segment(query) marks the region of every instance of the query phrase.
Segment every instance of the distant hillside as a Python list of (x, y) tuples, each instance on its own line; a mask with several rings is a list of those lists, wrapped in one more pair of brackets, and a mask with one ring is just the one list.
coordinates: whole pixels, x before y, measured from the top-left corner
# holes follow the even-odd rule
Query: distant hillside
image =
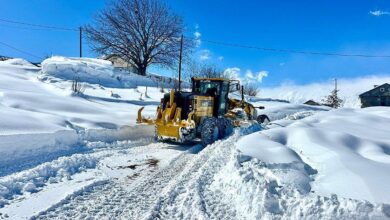
[[(258, 97), (263, 98), (279, 99), (288, 101), (292, 103), (303, 103), (309, 100), (313, 100), (319, 102), (326, 96), (334, 89), (334, 85), (332, 81), (324, 82), (315, 83), (304, 85), (282, 85), (277, 87), (269, 88), (262, 88), (259, 93)], [(376, 85), (379, 85), (390, 82), (390, 75), (384, 75), (382, 76), (369, 76), (357, 78), (345, 79), (338, 79), (338, 85), (340, 98), (344, 99), (344, 107), (360, 108), (360, 101), (358, 96), (362, 93), (371, 89)]]

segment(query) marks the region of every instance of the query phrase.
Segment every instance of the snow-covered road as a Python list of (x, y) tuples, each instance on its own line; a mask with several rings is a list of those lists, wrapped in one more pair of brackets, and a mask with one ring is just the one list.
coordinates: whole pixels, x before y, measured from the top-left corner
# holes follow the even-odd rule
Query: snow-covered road
[(132, 141), (119, 141), (111, 143), (95, 142), (88, 141), (79, 151), (50, 160), (42, 158), (42, 163), (34, 167), (29, 166), (23, 171), (23, 166), (15, 172), (0, 178), (1, 193), (4, 198), (1, 202), (0, 219), (81, 219), (87, 217), (98, 219), (129, 218), (133, 219), (154, 218), (214, 217), (234, 217), (236, 211), (234, 206), (229, 206), (228, 202), (222, 198), (222, 194), (209, 189), (214, 177), (229, 161), (236, 152), (234, 144), (242, 135), (256, 131), (260, 129), (259, 124), (245, 129), (237, 130), (234, 135), (205, 148), (198, 144), (185, 146), (165, 143), (155, 143), (149, 138)]
[(110, 152), (100, 163), (94, 172), (102, 173), (105, 177), (104, 183), (96, 174), (96, 179), (100, 184), (94, 184), (68, 196), (45, 210), (34, 214), (35, 219), (80, 219), (88, 217), (99, 219), (153, 219), (157, 218), (168, 219), (175, 218), (179, 219), (192, 217), (207, 218), (213, 217), (218, 218), (234, 217), (236, 212), (235, 208), (222, 198), (223, 194), (209, 190), (213, 177), (224, 167), (235, 152), (234, 144), (244, 132), (251, 132), (259, 129), (258, 126), (239, 131), (232, 136), (205, 148), (197, 144), (190, 146), (181, 146), (158, 143), (118, 150), (106, 149), (100, 149), (99, 154)]
[[(373, 218), (384, 219), (388, 218), (389, 205), (372, 204), (366, 201), (341, 198), (335, 195), (331, 197), (320, 196), (311, 191), (310, 182), (316, 178), (317, 172), (308, 165), (302, 162), (267, 164), (255, 158), (250, 158), (238, 152), (236, 144), (242, 137), (262, 129), (259, 125), (234, 130), (234, 135), (203, 148), (199, 144), (181, 146), (165, 143), (156, 143), (147, 138), (136, 141), (121, 141), (110, 143), (88, 142), (85, 147), (91, 150), (58, 158), (33, 168), (15, 173), (0, 179), (4, 184), (4, 179), (19, 181), (19, 192), (9, 192), (9, 204), (0, 209), (0, 219), (171, 219), (316, 219), (325, 217), (331, 219), (362, 219)], [(295, 114), (295, 119), (311, 115), (305, 111)]]

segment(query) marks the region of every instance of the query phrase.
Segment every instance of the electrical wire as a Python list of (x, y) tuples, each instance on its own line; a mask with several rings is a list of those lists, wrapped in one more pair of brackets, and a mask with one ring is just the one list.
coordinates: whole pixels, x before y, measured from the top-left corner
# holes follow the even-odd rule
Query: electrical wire
[[(250, 45), (241, 44), (224, 42), (219, 41), (195, 38), (186, 36), (186, 39), (188, 39), (196, 41), (200, 40), (203, 42), (221, 46), (247, 49), (251, 49), (255, 50), (272, 52), (296, 54), (313, 55), (329, 56), (350, 57), (373, 58), (390, 58), (390, 55), (384, 55), (362, 54), (356, 54), (338, 53), (326, 52), (310, 51), (306, 51), (290, 49), (271, 48), (265, 47), (261, 47)], [(66, 28), (62, 27), (52, 26), (22, 22), (5, 19), (0, 18), (0, 21), (10, 23), (30, 26), (54, 30), (75, 31), (79, 31), (79, 29)], [(28, 29), (24, 27), (16, 27), (14, 28)]]
[(40, 57), (31, 53), (21, 50), (13, 46), (6, 43), (0, 41), (0, 44), (12, 49), (19, 52), (29, 56), (37, 58), (41, 60), (42, 60), (42, 57)]
[(56, 30), (71, 31), (78, 31), (78, 29), (67, 28), (55, 26), (50, 26), (46, 25), (36, 24), (29, 23), (16, 21), (5, 19), (0, 18), (0, 21), (10, 23), (22, 25), (25, 25), (30, 26), (43, 28)]
[(382, 55), (362, 54), (356, 54), (334, 53), (323, 52), (311, 51), (304, 51), (288, 49), (284, 49), (270, 48), (260, 47), (249, 45), (245, 45), (233, 43), (229, 43), (217, 41), (201, 39), (191, 38), (192, 37), (187, 37), (187, 39), (196, 40), (200, 40), (204, 42), (216, 45), (239, 48), (250, 49), (273, 52), (286, 53), (298, 54), (315, 55), (329, 56), (350, 57), (372, 58), (390, 58), (390, 55)]
[(30, 30), (35, 31), (58, 31), (56, 30), (42, 28), (26, 27), (20, 26), (16, 26), (0, 23), (0, 27), (2, 27), (7, 28), (20, 30), (25, 31), (32, 31)]

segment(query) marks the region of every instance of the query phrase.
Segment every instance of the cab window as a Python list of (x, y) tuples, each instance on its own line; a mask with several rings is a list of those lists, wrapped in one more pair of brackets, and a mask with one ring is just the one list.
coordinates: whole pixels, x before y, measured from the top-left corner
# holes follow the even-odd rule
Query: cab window
[(195, 91), (193, 91), (197, 94), (203, 95), (214, 96), (218, 95), (220, 92), (220, 82), (216, 82), (210, 81), (206, 80), (208, 81), (199, 81), (195, 82)]

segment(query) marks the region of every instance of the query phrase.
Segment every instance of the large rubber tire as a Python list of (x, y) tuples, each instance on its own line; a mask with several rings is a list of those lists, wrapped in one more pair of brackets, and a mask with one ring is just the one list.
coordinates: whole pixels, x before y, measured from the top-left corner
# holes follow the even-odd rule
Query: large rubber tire
[(215, 142), (219, 137), (219, 130), (217, 120), (214, 118), (205, 118), (202, 123), (201, 129), (203, 129), (200, 131), (201, 135), (201, 141), (203, 146), (206, 146)]
[(257, 118), (258, 123), (262, 124), (263, 123), (267, 121), (270, 122), (270, 120), (268, 116), (263, 114), (264, 115), (259, 115)]
[(232, 120), (228, 119), (225, 119), (225, 130), (226, 128), (225, 133), (225, 137), (230, 136), (233, 132), (234, 127), (233, 124)]
[(221, 118), (219, 119), (218, 120), (219, 134), (219, 138), (221, 139), (226, 137), (232, 134), (233, 132), (233, 124), (231, 120), (226, 118)]

